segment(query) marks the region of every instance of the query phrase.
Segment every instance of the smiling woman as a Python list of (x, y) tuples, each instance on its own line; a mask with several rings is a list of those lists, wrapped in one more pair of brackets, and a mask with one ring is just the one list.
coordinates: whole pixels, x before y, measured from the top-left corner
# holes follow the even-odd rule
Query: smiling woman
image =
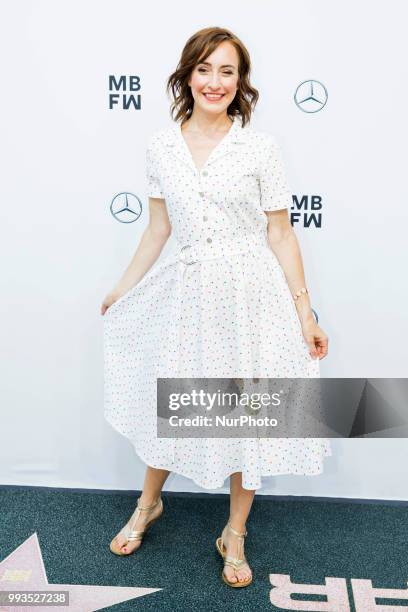
[[(253, 575), (242, 551), (247, 521), (255, 491), (262, 487), (262, 477), (283, 474), (315, 475), (322, 472), (324, 458), (332, 453), (327, 440), (278, 437), (249, 439), (226, 427), (223, 438), (162, 438), (157, 435), (157, 378), (238, 378), (255, 382), (261, 378), (319, 377), (319, 361), (327, 351), (326, 336), (314, 321), (307, 292), (295, 301), (293, 296), (305, 283), (301, 255), (287, 213), (292, 201), (280, 147), (272, 135), (248, 126), (259, 93), (249, 84), (250, 60), (244, 44), (233, 34), (224, 28), (205, 28), (187, 40), (176, 70), (167, 82), (175, 98), (172, 107), (176, 124), (154, 132), (149, 139), (146, 157), (150, 220), (134, 259), (116, 288), (105, 301), (105, 416), (112, 426), (131, 440), (137, 453), (148, 466), (140, 504), (131, 519), (110, 545), (114, 554), (128, 554), (137, 549), (146, 529), (160, 514), (160, 492), (170, 471), (187, 476), (204, 489), (217, 489), (230, 477), (231, 489), (231, 515), (216, 545), (225, 565), (221, 576), (229, 586), (238, 587), (250, 585)], [(178, 249), (149, 271), (169, 236), (170, 228)], [(137, 279), (129, 290), (130, 279)]]
[(220, 28), (206, 28), (196, 33), (187, 41), (176, 69), (168, 79), (167, 88), (174, 100), (170, 108), (176, 121), (186, 121), (194, 113), (195, 118), (204, 120), (213, 119), (207, 126), (206, 133), (227, 124), (226, 119), (230, 116), (240, 115), (244, 127), (249, 121), (254, 107), (259, 97), (258, 91), (250, 82), (251, 63), (248, 51), (242, 42), (228, 30)]

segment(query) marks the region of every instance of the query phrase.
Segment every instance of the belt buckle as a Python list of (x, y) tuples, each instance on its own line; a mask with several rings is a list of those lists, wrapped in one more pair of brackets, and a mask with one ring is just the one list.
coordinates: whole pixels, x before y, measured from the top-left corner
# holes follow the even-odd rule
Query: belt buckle
[[(183, 253), (184, 249), (189, 248), (191, 248), (191, 245), (185, 245), (181, 248), (180, 252), (180, 256)], [(185, 265), (190, 265), (195, 263), (199, 260), (189, 261), (191, 262), (185, 261), (182, 258), (183, 263), (187, 264)]]

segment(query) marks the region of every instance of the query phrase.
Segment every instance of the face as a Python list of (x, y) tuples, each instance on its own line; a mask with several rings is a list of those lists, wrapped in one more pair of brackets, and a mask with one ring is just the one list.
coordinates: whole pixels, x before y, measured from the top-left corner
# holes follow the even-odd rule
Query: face
[(202, 63), (198, 63), (192, 72), (188, 84), (190, 85), (195, 107), (207, 113), (217, 114), (225, 111), (233, 100), (237, 91), (239, 78), (238, 72), (239, 60), (238, 54), (234, 46), (229, 41), (223, 41)]

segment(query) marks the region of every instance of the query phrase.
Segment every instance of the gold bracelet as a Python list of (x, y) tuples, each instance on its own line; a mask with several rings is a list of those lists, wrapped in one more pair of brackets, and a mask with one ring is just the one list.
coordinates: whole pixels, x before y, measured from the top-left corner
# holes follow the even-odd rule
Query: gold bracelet
[(293, 293), (293, 297), (295, 301), (303, 294), (309, 293), (306, 287), (303, 287), (299, 290), (294, 294)]

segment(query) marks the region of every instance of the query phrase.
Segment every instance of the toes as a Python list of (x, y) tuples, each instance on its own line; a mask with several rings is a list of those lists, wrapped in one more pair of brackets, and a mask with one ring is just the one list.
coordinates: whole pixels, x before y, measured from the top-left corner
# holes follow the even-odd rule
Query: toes
[(111, 543), (111, 548), (115, 550), (120, 552), (121, 551), (121, 547), (126, 543), (126, 539), (125, 542), (123, 539), (116, 537), (114, 537)]
[(121, 552), (128, 554), (132, 552), (140, 546), (140, 540), (136, 540), (134, 541), (125, 543), (121, 548)]
[(251, 574), (249, 570), (247, 569), (243, 570), (239, 570), (238, 573), (238, 578), (240, 582), (246, 582), (250, 580), (251, 576)]
[(238, 579), (233, 569), (232, 568), (228, 568), (227, 570), (227, 566), (224, 571), (224, 573), (228, 581), (234, 583), (238, 581)]
[(127, 541), (125, 540), (124, 540), (122, 536), (116, 536), (113, 538), (113, 542), (114, 546), (118, 547), (119, 548)]

